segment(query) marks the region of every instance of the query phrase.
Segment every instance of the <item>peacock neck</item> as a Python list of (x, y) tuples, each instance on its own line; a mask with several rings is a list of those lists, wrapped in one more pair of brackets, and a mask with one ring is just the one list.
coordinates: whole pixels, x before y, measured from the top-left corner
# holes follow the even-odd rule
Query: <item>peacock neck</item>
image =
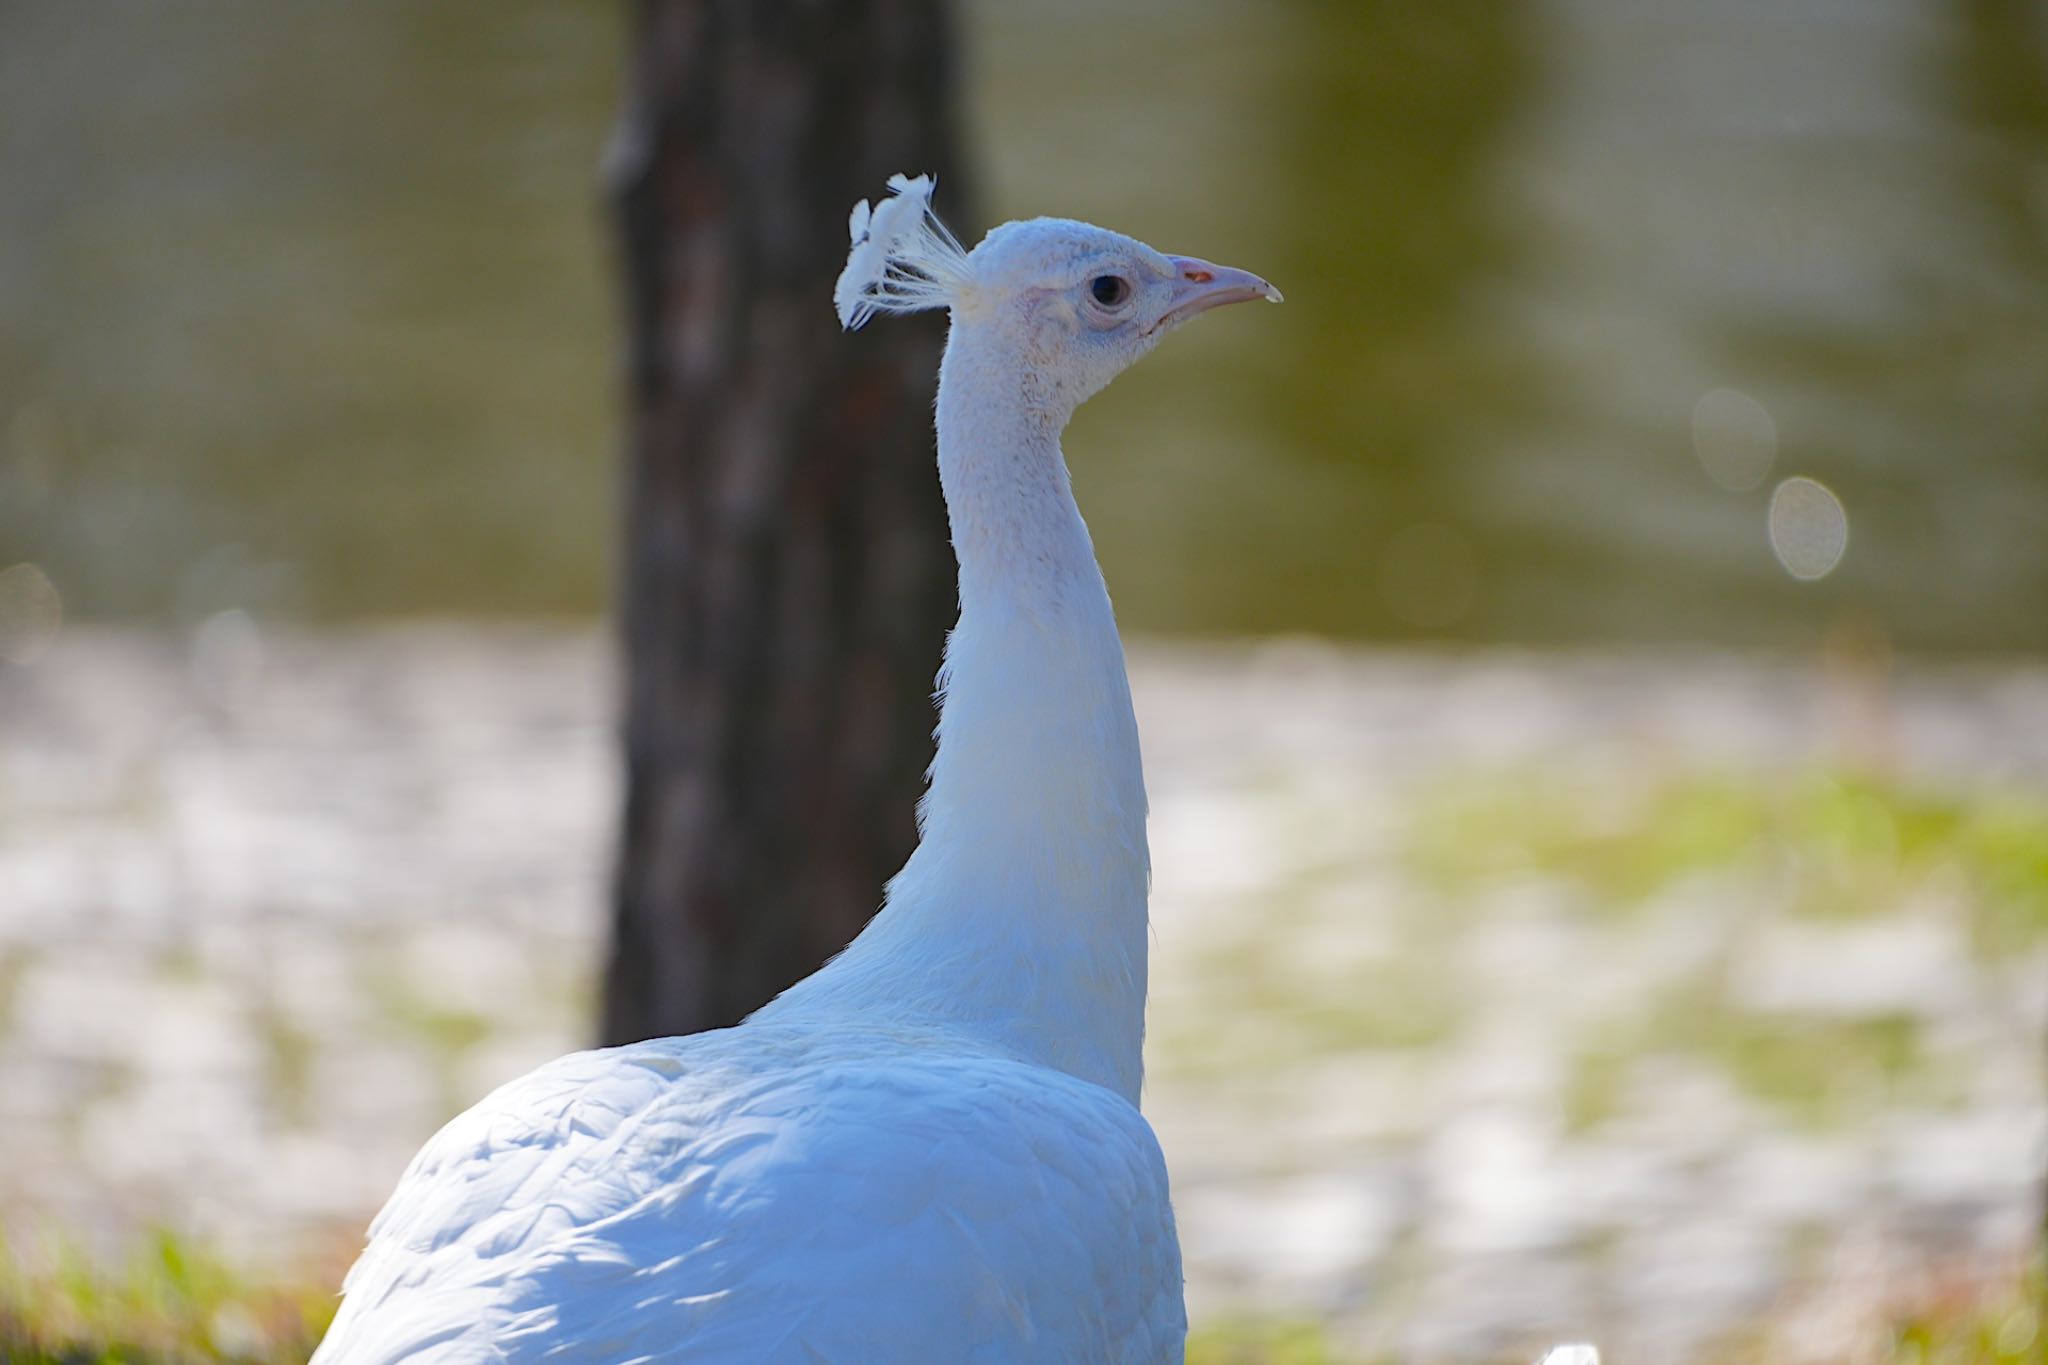
[[(959, 569), (960, 613), (942, 668), (939, 744), (923, 812), (924, 842), (976, 858), (1000, 855), (1003, 867), (1033, 867), (1086, 857), (1090, 868), (1136, 886), (1140, 929), (1148, 870), (1144, 833), (1146, 808), (1139, 749), (1120, 636), (1089, 534), (1075, 502), (1060, 442), (1068, 410), (1040, 405), (1019, 386), (1013, 364), (984, 363), (973, 334), (954, 330), (942, 368), (937, 413), (939, 468)], [(1033, 907), (1050, 920), (1068, 906), (1078, 911), (1096, 882), (1061, 889), (1061, 903)]]
[(1146, 902), (1149, 874), (1141, 761), (1120, 638), (1087, 530), (1074, 501), (1059, 439), (1067, 413), (1043, 406), (974, 334), (956, 325), (942, 367), (937, 412), (939, 467), (959, 566), (960, 616), (946, 648), (937, 752), (921, 814), (921, 844), (890, 886), (886, 906), (850, 950), (815, 981), (822, 992), (856, 991), (893, 1014), (930, 1012), (991, 1036), (1004, 1047), (1138, 1099), (1146, 981)]

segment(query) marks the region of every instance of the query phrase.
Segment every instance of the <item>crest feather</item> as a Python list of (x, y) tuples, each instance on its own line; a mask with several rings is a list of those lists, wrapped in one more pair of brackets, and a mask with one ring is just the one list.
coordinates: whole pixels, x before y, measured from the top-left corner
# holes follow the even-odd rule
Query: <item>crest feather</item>
[(835, 287), (835, 304), (843, 328), (857, 329), (877, 312), (904, 312), (951, 306), (971, 280), (966, 250), (930, 207), (936, 180), (927, 174), (912, 178), (899, 173), (887, 181), (892, 196), (871, 206), (866, 199), (855, 204), (849, 219), (851, 245), (847, 263)]

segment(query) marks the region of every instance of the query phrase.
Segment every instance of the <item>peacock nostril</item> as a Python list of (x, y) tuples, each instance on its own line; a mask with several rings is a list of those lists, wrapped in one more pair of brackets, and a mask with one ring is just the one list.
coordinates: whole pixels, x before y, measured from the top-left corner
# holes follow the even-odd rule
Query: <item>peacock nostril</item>
[(1214, 278), (1213, 273), (1207, 270), (1190, 267), (1183, 270), (1182, 275), (1184, 279), (1194, 283), (1204, 284), (1212, 282)]

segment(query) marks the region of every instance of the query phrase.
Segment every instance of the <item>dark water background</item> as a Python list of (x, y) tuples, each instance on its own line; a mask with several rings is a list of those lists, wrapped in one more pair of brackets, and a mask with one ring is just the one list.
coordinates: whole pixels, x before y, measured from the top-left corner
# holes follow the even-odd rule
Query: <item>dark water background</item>
[[(1068, 448), (1123, 619), (1140, 630), (1540, 641), (1701, 640), (1798, 646), (1845, 632), (1918, 650), (2048, 649), (2048, 6), (2033, 0), (1547, 0), (1539, 4), (978, 2), (967, 9), (974, 129), (988, 218), (1062, 212), (1268, 274), (1288, 291), (1285, 309), (1236, 310), (1189, 331), (1082, 413)], [(611, 268), (596, 172), (620, 63), (619, 7), (590, 0), (425, 4), (386, 0), (20, 0), (0, 7), (0, 572), (0, 619), (34, 613), (194, 621), (237, 608), (259, 620), (454, 613), (591, 613), (606, 602), (615, 435)]]

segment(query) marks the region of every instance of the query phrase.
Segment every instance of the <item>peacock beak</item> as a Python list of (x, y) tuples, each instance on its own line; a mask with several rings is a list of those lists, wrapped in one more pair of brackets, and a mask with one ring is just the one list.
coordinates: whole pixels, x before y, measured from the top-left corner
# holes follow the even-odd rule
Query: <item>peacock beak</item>
[(1214, 264), (1197, 258), (1174, 256), (1169, 258), (1177, 271), (1172, 302), (1155, 327), (1155, 331), (1176, 325), (1198, 314), (1219, 306), (1262, 299), (1279, 304), (1283, 297), (1279, 290), (1262, 278), (1243, 270)]

